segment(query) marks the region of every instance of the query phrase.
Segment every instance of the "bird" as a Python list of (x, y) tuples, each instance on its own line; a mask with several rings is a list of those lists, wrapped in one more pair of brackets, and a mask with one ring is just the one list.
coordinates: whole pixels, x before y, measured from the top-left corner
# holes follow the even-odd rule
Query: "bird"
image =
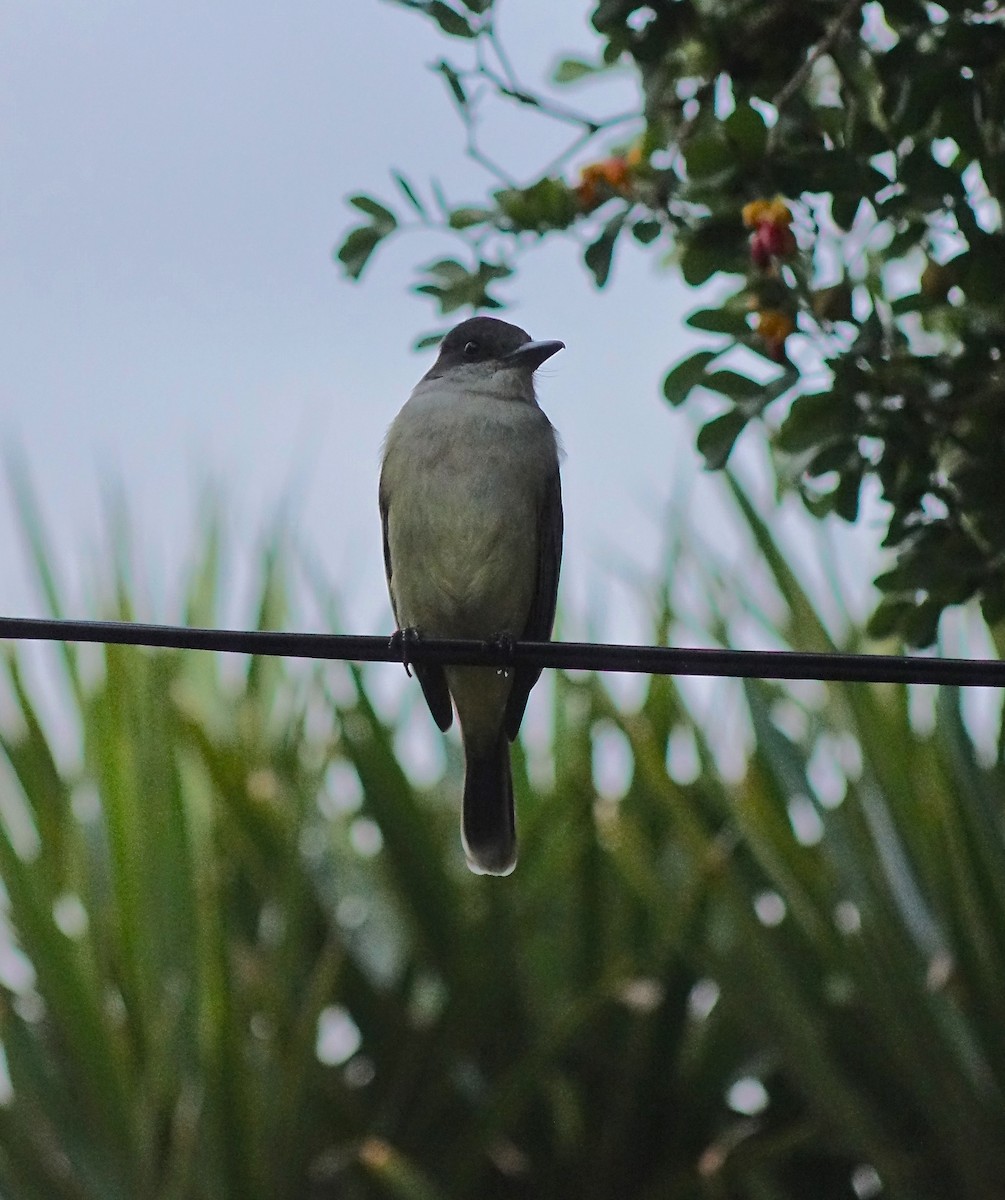
[[(385, 575), (406, 668), (409, 644), (422, 637), (472, 639), (498, 643), (550, 640), (554, 621), (563, 543), (563, 521), (557, 433), (537, 401), (533, 373), (565, 345), (560, 341), (534, 341), (524, 329), (493, 317), (477, 316), (462, 321), (443, 337), (437, 356), (391, 424), (384, 443), (379, 485)], [(469, 868), (477, 874), (508, 875), (516, 866), (517, 848), (509, 745), (516, 737), (540, 669), (520, 664), (502, 670), (494, 666), (447, 666), (417, 662), (412, 665), (435, 723), (446, 733), (456, 711), (464, 750), (465, 770), (461, 810), (461, 840)]]

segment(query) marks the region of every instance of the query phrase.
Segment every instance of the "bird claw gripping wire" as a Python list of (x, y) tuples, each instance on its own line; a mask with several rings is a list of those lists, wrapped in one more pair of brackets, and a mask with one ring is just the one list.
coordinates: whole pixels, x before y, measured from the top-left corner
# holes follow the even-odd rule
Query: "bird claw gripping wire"
[(389, 646), (394, 652), (398, 653), (408, 676), (412, 676), (411, 664), (412, 660), (412, 651), (422, 640), (422, 636), (417, 628), (412, 625), (403, 629), (396, 630), (389, 640)]
[(507, 631), (494, 633), (485, 643), (487, 648), (491, 651), (501, 660), (501, 664), (497, 669), (499, 674), (508, 675), (515, 663), (515, 651), (516, 639)]

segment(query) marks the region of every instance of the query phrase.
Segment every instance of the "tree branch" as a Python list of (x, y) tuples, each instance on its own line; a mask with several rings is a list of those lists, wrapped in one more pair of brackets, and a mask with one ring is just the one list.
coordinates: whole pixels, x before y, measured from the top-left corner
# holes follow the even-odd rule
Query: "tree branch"
[(816, 45), (801, 66), (775, 96), (771, 102), (774, 107), (779, 113), (807, 81), (816, 63), (833, 48), (844, 29), (863, 5), (864, 0), (848, 0), (825, 35)]

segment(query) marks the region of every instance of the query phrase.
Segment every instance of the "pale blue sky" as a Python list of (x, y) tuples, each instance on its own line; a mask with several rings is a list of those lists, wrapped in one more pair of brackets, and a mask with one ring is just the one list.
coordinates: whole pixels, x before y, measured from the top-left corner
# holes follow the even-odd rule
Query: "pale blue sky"
[[(430, 358), (409, 351), (414, 336), (440, 324), (428, 303), (407, 293), (411, 267), (447, 247), (433, 239), (403, 239), (374, 261), (361, 286), (344, 281), (330, 253), (351, 220), (343, 198), (356, 189), (390, 194), (389, 166), (400, 168), (420, 184), (435, 174), (457, 200), (478, 201), (489, 180), (463, 156), (463, 132), (430, 62), (465, 45), (437, 36), (426, 20), (380, 0), (283, 1), (5, 0), (0, 27), (0, 441), (25, 450), (63, 563), (77, 582), (76, 607), (87, 608), (86, 581), (101, 542), (100, 499), (105, 480), (117, 479), (125, 493), (159, 604), (168, 597), (191, 542), (200, 481), (217, 480), (235, 518), (237, 560), (253, 561), (255, 540), (284, 495), (291, 495), (296, 529), (346, 597), (347, 625), (358, 633), (387, 626), (375, 495), (382, 433)], [(567, 542), (562, 595), (579, 616), (604, 611), (610, 637), (636, 634), (617, 581), (627, 560), (646, 573), (657, 569), (667, 499), (681, 488), (718, 546), (730, 545), (716, 515), (715, 486), (695, 472), (691, 424), (660, 398), (661, 374), (690, 344), (681, 316), (697, 302), (652, 256), (627, 247), (606, 293), (595, 293), (572, 246), (555, 240), (528, 255), (519, 276), (501, 291), (514, 302), (509, 315), (537, 337), (562, 338), (569, 347), (541, 373), (540, 398), (564, 440)], [(592, 51), (583, 0), (500, 0), (500, 22), (517, 67), (530, 84), (544, 79), (560, 51)], [(490, 124), (487, 141), (517, 173), (538, 167), (555, 147), (555, 131), (523, 111)], [(9, 502), (0, 501), (0, 612), (26, 615), (41, 611), (23, 573)], [(627, 83), (618, 99), (580, 88), (564, 98), (603, 113), (632, 99)]]

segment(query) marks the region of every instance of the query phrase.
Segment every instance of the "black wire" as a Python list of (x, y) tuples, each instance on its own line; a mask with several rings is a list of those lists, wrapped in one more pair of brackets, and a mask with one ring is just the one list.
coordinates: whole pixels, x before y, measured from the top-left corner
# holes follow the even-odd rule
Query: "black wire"
[[(507, 666), (516, 663), (539, 667), (649, 674), (861, 682), (922, 683), (961, 686), (1005, 687), (1005, 662), (916, 656), (699, 649), (561, 642), (518, 642), (508, 646), (458, 639), (427, 639), (409, 645), (409, 660), (418, 663)], [(54, 619), (0, 618), (0, 639), (103, 643), (359, 662), (402, 662), (402, 650), (387, 637), (211, 629), (133, 623)]]

